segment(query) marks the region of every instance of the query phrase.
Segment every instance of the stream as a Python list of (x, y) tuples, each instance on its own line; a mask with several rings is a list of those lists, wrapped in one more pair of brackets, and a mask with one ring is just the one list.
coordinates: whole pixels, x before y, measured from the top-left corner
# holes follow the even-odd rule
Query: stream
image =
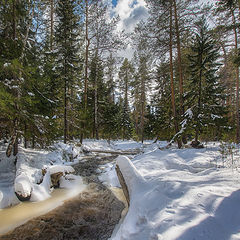
[(127, 205), (122, 190), (118, 188), (114, 188), (110, 189), (103, 185), (98, 179), (96, 170), (102, 165), (114, 161), (117, 155), (105, 157), (95, 156), (79, 163), (73, 166), (77, 175), (81, 175), (85, 184), (81, 184), (78, 188), (73, 190), (63, 189), (55, 189), (50, 198), (44, 201), (35, 203), (31, 202), (24, 202), (16, 206), (6, 209), (0, 210), (0, 234), (0, 240), (38, 240), (42, 239), (47, 240), (69, 240), (73, 239), (94, 240), (102, 240), (109, 239), (117, 227), (119, 222), (127, 212)]

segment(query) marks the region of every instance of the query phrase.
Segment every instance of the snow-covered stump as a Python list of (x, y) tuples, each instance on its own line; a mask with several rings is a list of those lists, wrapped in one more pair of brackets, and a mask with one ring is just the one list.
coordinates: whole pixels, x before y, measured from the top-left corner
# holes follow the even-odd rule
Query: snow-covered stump
[(116, 160), (116, 171), (125, 196), (129, 206), (131, 202), (131, 200), (144, 185), (145, 187), (146, 182), (145, 180), (140, 174), (136, 168), (127, 156), (119, 156)]
[(20, 175), (16, 177), (14, 185), (15, 191), (15, 193), (17, 197), (20, 201), (26, 201), (30, 200), (32, 192), (32, 186), (30, 181), (28, 177), (24, 174), (20, 174)]

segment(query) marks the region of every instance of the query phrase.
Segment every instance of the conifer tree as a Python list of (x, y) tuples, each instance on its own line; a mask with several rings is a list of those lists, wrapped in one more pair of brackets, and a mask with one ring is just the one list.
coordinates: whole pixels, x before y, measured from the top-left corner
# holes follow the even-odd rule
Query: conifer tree
[(79, 72), (78, 69), (79, 58), (77, 54), (78, 52), (78, 42), (77, 40), (79, 28), (76, 9), (76, 1), (72, 0), (59, 0), (56, 11), (58, 21), (58, 25), (56, 29), (56, 33), (57, 53), (58, 57), (57, 61), (58, 65), (57, 68), (63, 91), (63, 106), (64, 112), (63, 116), (64, 142), (66, 143), (69, 138), (69, 129), (71, 121), (70, 117), (71, 106), (72, 104), (71, 99), (73, 99), (74, 91), (73, 87), (76, 83), (76, 79)]
[(119, 87), (121, 90), (123, 94), (122, 102), (121, 107), (122, 105), (121, 117), (122, 121), (122, 139), (129, 138), (129, 131), (131, 128), (130, 112), (129, 99), (129, 95), (130, 85), (133, 79), (133, 68), (131, 64), (128, 60), (129, 59), (125, 58), (119, 71)]
[(222, 105), (224, 98), (224, 92), (219, 80), (218, 72), (219, 66), (218, 60), (219, 58), (218, 47), (216, 47), (216, 43), (212, 39), (207, 28), (206, 22), (204, 18), (201, 18), (197, 25), (197, 32), (193, 44), (191, 48), (191, 53), (189, 56), (189, 68), (190, 76), (187, 96), (186, 96), (189, 108), (187, 116), (191, 119), (191, 126), (194, 130), (195, 134), (194, 141), (197, 145), (201, 132), (208, 126), (215, 125), (221, 125), (224, 118), (225, 111)]

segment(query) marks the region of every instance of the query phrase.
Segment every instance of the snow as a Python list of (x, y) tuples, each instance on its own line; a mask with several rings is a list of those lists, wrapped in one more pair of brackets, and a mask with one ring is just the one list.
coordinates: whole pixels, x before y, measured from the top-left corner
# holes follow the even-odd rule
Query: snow
[(114, 240), (155, 240), (164, 239), (171, 240), (175, 239), (182, 240), (201, 240), (212, 239), (210, 240), (240, 239), (240, 211), (239, 207), (240, 197), (240, 175), (236, 168), (224, 168), (219, 160), (221, 159), (221, 154), (219, 150), (219, 144), (213, 144), (209, 143), (208, 148), (202, 149), (195, 149), (189, 148), (180, 150), (172, 148), (163, 151), (156, 147), (158, 145), (151, 145), (147, 147), (144, 154), (137, 156), (131, 160), (124, 156), (118, 157), (117, 162), (124, 176), (130, 192), (130, 207), (128, 213), (118, 231), (111, 239)]
[(83, 142), (83, 148), (88, 151), (99, 150), (111, 150), (113, 149), (113, 145), (111, 143), (109, 144), (107, 140), (99, 140), (85, 139)]
[[(74, 169), (70, 165), (76, 163), (72, 160), (79, 161), (81, 158), (81, 148), (76, 147), (71, 144), (70, 145), (61, 143), (57, 143), (51, 147), (48, 151), (32, 149), (24, 149), (23, 147), (19, 147), (19, 152), (17, 156), (17, 160), (16, 167), (14, 163), (15, 157), (12, 156), (8, 159), (5, 154), (6, 146), (1, 146), (0, 153), (0, 209), (20, 203), (15, 194), (15, 192), (24, 197), (31, 195), (30, 201), (36, 202), (38, 201), (42, 201), (50, 197), (53, 189), (51, 186), (51, 180), (50, 175), (59, 172), (63, 172), (63, 178), (60, 182), (60, 187), (65, 188), (69, 188), (73, 187), (77, 184), (83, 184), (81, 178), (69, 174), (74, 172)], [(45, 169), (45, 175), (43, 176), (42, 169)], [(71, 177), (66, 177), (68, 173)]]
[[(239, 145), (225, 145), (221, 143), (208, 143), (207, 148), (199, 149), (188, 148), (176, 149), (174, 143), (170, 149), (163, 148), (169, 144), (165, 142), (153, 143), (149, 141), (143, 144), (133, 141), (109, 141), (101, 140), (97, 141), (89, 139), (84, 141), (82, 147), (77, 147), (72, 144), (56, 143), (50, 150), (46, 151), (20, 148), (17, 165), (13, 164), (15, 158), (4, 159), (4, 148), (0, 149), (0, 208), (20, 203), (13, 191), (27, 193), (32, 190), (31, 201), (42, 201), (51, 195), (50, 174), (59, 171), (71, 173), (62, 177), (60, 181), (60, 187), (72, 189), (73, 185), (82, 185), (82, 178), (72, 174), (73, 168), (69, 165), (81, 160), (83, 156), (82, 149), (116, 150), (120, 151), (136, 149), (141, 149), (144, 153), (134, 156), (120, 156), (113, 162), (100, 167), (99, 172), (101, 172), (99, 179), (107, 186), (120, 187), (115, 170), (116, 163), (121, 170), (129, 189), (130, 199), (130, 206), (127, 214), (117, 231), (110, 240), (194, 240), (220, 240), (233, 240), (240, 239), (240, 192), (239, 188), (240, 184), (239, 161), (240, 157)], [(42, 169), (46, 169), (46, 173), (42, 179)], [(17, 178), (15, 180), (15, 170)]]
[(118, 179), (115, 172), (115, 163), (107, 163), (107, 164), (99, 168), (101, 169), (100, 172), (102, 171), (101, 175), (98, 177), (101, 182), (109, 187), (121, 187)]
[(29, 197), (27, 196), (31, 195), (32, 189), (31, 183), (28, 177), (23, 173), (21, 174), (16, 177), (14, 186), (15, 188), (15, 192), (23, 196), (24, 197)]
[(11, 65), (11, 63), (4, 63), (3, 67), (5, 68)]
[(52, 174), (59, 172), (68, 173), (73, 173), (75, 171), (71, 166), (57, 165), (53, 165), (55, 166), (50, 166), (48, 169), (51, 175)]
[(129, 192), (130, 195), (130, 199), (133, 200), (136, 192), (137, 194), (139, 190), (140, 191), (145, 187), (146, 183), (145, 179), (144, 179), (133, 164), (127, 156), (119, 156), (116, 160), (116, 162), (120, 169), (126, 182)]

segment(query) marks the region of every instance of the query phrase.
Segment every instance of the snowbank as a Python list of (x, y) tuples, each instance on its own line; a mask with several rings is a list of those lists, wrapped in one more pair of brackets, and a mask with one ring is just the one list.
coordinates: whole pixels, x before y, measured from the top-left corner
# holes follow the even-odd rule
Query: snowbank
[(240, 239), (240, 210), (239, 206), (240, 198), (240, 174), (235, 170), (224, 168), (216, 168), (217, 163), (221, 157), (218, 147), (212, 146), (207, 149), (170, 149), (162, 151), (158, 149), (153, 148), (144, 154), (138, 156), (131, 161), (125, 157), (120, 157), (117, 161), (120, 167), (131, 192), (131, 199), (129, 211), (118, 231), (115, 236), (112, 236), (112, 240), (175, 240), (204, 240), (208, 239), (215, 240)]

